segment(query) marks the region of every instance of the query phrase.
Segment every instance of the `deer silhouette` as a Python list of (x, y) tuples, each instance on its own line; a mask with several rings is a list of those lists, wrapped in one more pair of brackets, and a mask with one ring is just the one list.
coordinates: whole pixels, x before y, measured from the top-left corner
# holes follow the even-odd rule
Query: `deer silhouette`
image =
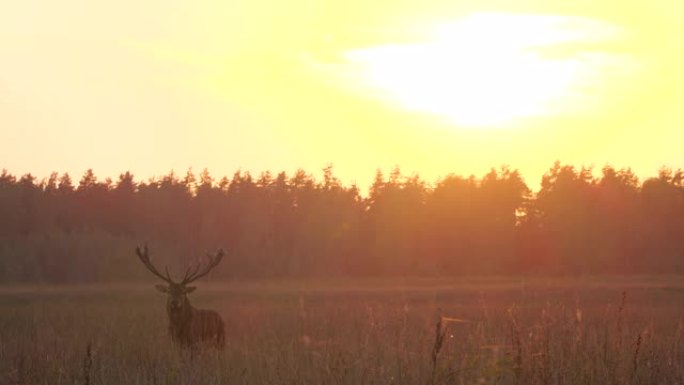
[(148, 270), (167, 283), (167, 285), (159, 284), (155, 286), (158, 291), (168, 294), (167, 305), (167, 310), (169, 321), (169, 332), (174, 342), (182, 348), (196, 348), (202, 343), (208, 343), (220, 350), (224, 348), (225, 342), (224, 324), (221, 316), (215, 311), (194, 308), (186, 296), (194, 291), (197, 287), (187, 285), (206, 275), (219, 264), (225, 253), (220, 249), (214, 255), (208, 254), (209, 262), (205, 265), (198, 263), (194, 269), (188, 267), (182, 280), (177, 283), (172, 279), (167, 268), (164, 276), (154, 267), (150, 260), (147, 246), (136, 247), (136, 254)]

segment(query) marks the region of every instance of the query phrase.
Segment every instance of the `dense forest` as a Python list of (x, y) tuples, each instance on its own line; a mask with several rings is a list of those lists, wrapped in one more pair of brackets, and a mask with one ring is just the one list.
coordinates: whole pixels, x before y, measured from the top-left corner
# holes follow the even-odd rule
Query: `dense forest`
[(43, 283), (131, 281), (152, 279), (134, 255), (135, 245), (148, 243), (154, 263), (177, 274), (220, 246), (228, 252), (224, 262), (212, 273), (210, 280), (262, 277), (398, 276), (488, 274), (575, 274), (684, 273), (684, 171), (663, 169), (656, 176), (640, 182), (631, 170), (606, 166), (600, 172), (556, 163), (543, 177), (539, 191), (532, 193), (517, 171), (504, 167), (492, 170), (481, 178), (449, 175), (431, 184), (416, 176), (404, 176), (398, 169), (385, 176), (379, 170), (367, 194), (362, 194), (356, 186), (344, 186), (334, 175), (331, 166), (323, 170), (322, 181), (301, 170), (291, 175), (265, 172), (256, 177), (245, 171), (218, 179), (205, 170), (197, 176), (189, 170), (183, 177), (174, 173), (140, 182), (129, 172), (101, 182), (90, 169), (76, 182), (67, 174), (54, 173), (41, 181), (29, 174), (18, 177), (3, 169), (0, 184), (0, 283)]

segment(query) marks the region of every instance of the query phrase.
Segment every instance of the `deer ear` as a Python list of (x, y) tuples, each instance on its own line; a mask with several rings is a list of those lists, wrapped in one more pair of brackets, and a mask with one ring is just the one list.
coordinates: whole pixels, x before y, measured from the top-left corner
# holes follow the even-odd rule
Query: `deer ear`
[(196, 290), (196, 287), (194, 286), (189, 286), (185, 288), (185, 293), (191, 293)]
[(158, 291), (165, 293), (168, 293), (168, 287), (164, 285), (159, 284), (155, 285), (155, 287)]

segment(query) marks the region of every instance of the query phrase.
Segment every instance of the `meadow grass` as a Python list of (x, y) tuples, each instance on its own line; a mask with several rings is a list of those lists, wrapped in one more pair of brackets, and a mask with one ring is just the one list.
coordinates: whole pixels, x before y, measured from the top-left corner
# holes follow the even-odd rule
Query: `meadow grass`
[(0, 384), (684, 384), (684, 281), (679, 277), (605, 277), (582, 279), (427, 279), (235, 282), (228, 284), (198, 284), (199, 290), (190, 297), (196, 307), (217, 309), (226, 322), (226, 349), (221, 353), (208, 349), (195, 356), (178, 349), (169, 341), (164, 297), (148, 285), (52, 287), (8, 287), (0, 289)]

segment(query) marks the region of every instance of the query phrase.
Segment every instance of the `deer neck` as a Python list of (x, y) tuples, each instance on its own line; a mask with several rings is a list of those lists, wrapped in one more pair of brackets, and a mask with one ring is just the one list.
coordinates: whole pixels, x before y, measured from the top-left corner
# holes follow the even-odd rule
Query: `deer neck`
[(183, 304), (180, 308), (175, 308), (167, 307), (168, 317), (169, 315), (170, 324), (172, 329), (181, 330), (191, 321), (194, 309), (186, 297)]

